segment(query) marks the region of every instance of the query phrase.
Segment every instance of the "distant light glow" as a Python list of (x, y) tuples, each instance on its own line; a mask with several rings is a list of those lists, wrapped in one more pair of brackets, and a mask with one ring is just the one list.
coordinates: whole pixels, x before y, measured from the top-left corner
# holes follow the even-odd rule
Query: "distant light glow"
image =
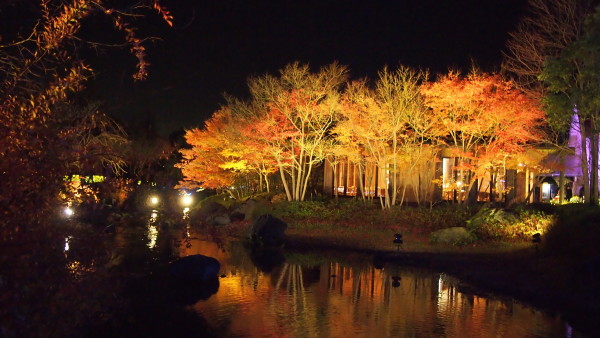
[(190, 194), (186, 194), (181, 197), (181, 204), (186, 207), (191, 205), (193, 202), (193, 198)]
[(151, 196), (150, 199), (150, 204), (154, 206), (158, 205), (159, 201), (159, 198), (156, 196)]
[(74, 215), (74, 211), (70, 206), (66, 206), (64, 210), (64, 214), (68, 217), (70, 217)]
[(187, 207), (183, 209), (183, 218), (184, 220), (189, 218), (189, 214), (190, 208)]

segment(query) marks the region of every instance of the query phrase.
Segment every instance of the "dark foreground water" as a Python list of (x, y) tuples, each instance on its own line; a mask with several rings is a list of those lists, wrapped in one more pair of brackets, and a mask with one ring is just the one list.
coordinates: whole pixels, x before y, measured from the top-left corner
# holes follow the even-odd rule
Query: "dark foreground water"
[[(221, 276), (199, 300), (185, 306), (185, 313), (200, 319), (204, 328), (213, 335), (227, 337), (491, 337), (584, 337), (558, 316), (541, 311), (514, 300), (484, 294), (443, 273), (428, 270), (394, 266), (374, 267), (369, 257), (351, 256), (347, 254), (303, 253), (284, 252), (280, 250), (263, 251), (249, 249), (241, 243), (215, 243), (202, 234), (189, 232), (186, 241), (178, 242), (173, 254), (181, 256), (200, 254), (214, 257), (222, 263)], [(150, 251), (159, 250), (160, 230), (150, 224), (142, 235), (144, 246)], [(196, 337), (199, 332), (186, 332)]]

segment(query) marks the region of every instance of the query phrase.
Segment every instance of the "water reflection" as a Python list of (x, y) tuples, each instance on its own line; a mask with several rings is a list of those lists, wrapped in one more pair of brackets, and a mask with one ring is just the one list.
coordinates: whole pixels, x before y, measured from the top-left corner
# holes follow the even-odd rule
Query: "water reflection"
[(216, 258), (221, 262), (223, 275), (218, 292), (207, 300), (198, 302), (192, 308), (222, 335), (269, 337), (289, 336), (300, 337), (338, 337), (347, 335), (376, 337), (479, 337), (500, 336), (523, 337), (531, 336), (550, 337), (564, 337), (567, 333), (566, 324), (558, 317), (549, 315), (511, 300), (503, 300), (479, 296), (471, 293), (452, 277), (431, 271), (389, 266), (379, 270), (367, 262), (344, 263), (332, 260), (313, 264), (299, 263), (290, 260), (268, 265), (269, 269), (260, 268), (254, 264), (259, 256), (241, 245), (232, 243), (224, 249), (216, 244), (191, 237), (190, 246), (179, 246), (179, 255), (202, 254)]
[(67, 236), (66, 238), (65, 236), (64, 246), (64, 250), (62, 251), (66, 254), (70, 249), (70, 241), (71, 241), (73, 237), (71, 236)]
[(158, 236), (158, 230), (156, 226), (152, 224), (149, 224), (148, 227), (147, 232), (148, 230), (147, 238), (148, 236), (148, 241), (147, 246), (151, 249), (155, 247), (156, 245), (157, 240)]

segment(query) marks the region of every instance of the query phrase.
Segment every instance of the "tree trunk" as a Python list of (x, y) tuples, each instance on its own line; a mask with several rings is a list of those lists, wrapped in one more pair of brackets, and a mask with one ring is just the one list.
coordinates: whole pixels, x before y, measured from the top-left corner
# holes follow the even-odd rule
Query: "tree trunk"
[[(560, 170), (559, 183), (559, 204), (564, 204), (565, 198), (565, 190), (566, 192), (565, 185), (565, 172), (564, 170)], [(561, 157), (561, 165), (564, 161), (562, 155)]]
[(599, 135), (596, 131), (591, 136), (591, 170), (590, 199), (589, 204), (592, 206), (597, 206), (598, 204), (599, 193), (598, 188), (598, 176), (599, 144)]
[(579, 129), (581, 137), (581, 154), (582, 172), (582, 176), (584, 187), (584, 196), (583, 196), (585, 203), (590, 203), (590, 190), (589, 161), (587, 143), (587, 139), (586, 132), (585, 123), (584, 119), (580, 118), (579, 121)]
[(284, 172), (283, 167), (280, 163), (279, 168), (279, 169), (283, 186), (286, 193), (286, 198), (287, 196), (288, 201), (292, 201), (292, 195), (288, 186), (287, 181), (285, 177), (285, 173)]

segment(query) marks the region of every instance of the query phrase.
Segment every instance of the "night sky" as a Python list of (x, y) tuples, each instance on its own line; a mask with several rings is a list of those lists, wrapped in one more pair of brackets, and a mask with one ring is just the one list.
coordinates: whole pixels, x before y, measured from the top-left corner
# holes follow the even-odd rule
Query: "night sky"
[(498, 70), (507, 37), (524, 11), (525, 0), (428, 0), (364, 1), (288, 1), (226, 0), (206, 1), (162, 0), (174, 16), (174, 28), (169, 28), (163, 23), (143, 24), (139, 31), (159, 36), (162, 40), (149, 44), (150, 78), (146, 82), (133, 83), (130, 78), (136, 59), (123, 53), (116, 58), (111, 54), (97, 65), (98, 77), (90, 85), (89, 93), (102, 99), (108, 111), (124, 122), (138, 120), (147, 116), (155, 118), (160, 131), (165, 136), (176, 129), (198, 126), (224, 102), (223, 92), (242, 98), (247, 95), (246, 80), (250, 76), (274, 73), (287, 64), (296, 61), (308, 63), (315, 69), (336, 60), (350, 67), (352, 78), (368, 77), (373, 79), (384, 65), (394, 67), (400, 64), (427, 69), (433, 74), (446, 72), (449, 68), (468, 70), (473, 61), (483, 70), (492, 72)]

